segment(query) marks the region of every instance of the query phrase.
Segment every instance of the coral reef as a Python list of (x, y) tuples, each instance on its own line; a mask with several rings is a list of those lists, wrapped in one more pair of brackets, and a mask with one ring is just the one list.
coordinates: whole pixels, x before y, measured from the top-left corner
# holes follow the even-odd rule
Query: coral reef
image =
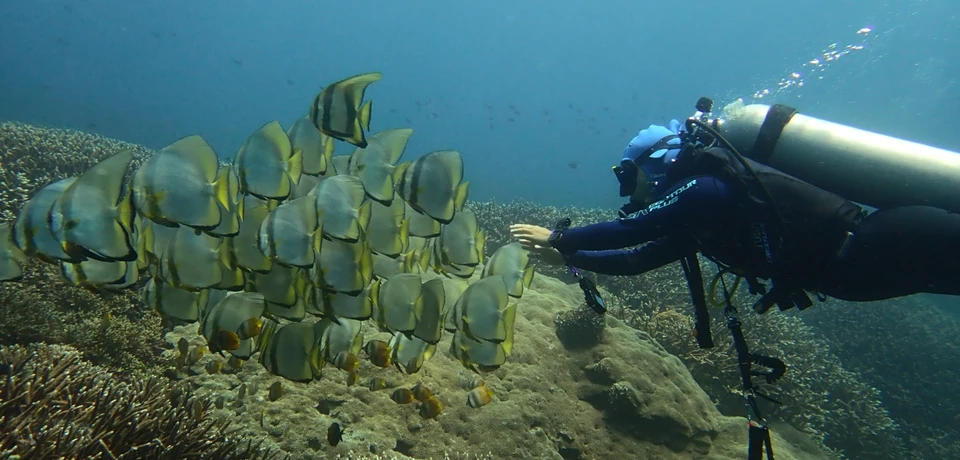
[(33, 192), (45, 185), (64, 178), (78, 175), (100, 160), (129, 148), (135, 154), (134, 166), (139, 165), (152, 151), (141, 146), (79, 131), (64, 129), (48, 128), (13, 122), (0, 123), (0, 221), (9, 221), (13, 219)]
[(591, 348), (600, 343), (606, 322), (604, 317), (598, 314), (589, 308), (583, 307), (563, 311), (558, 313), (555, 321), (556, 327), (556, 334), (562, 344), (569, 349)]
[[(557, 459), (600, 458), (742, 458), (746, 453), (746, 425), (743, 418), (722, 416), (682, 364), (648, 335), (608, 316), (601, 341), (591, 349), (566, 350), (557, 337), (554, 321), (560, 312), (581, 308), (584, 298), (578, 287), (539, 274), (519, 302), (515, 330), (517, 339), (506, 365), (482, 376), (495, 395), (492, 403), (474, 410), (465, 403), (474, 374), (464, 368), (448, 353), (450, 334), (441, 339), (438, 351), (417, 374), (405, 375), (393, 368), (379, 369), (363, 359), (359, 369), (362, 384), (373, 377), (387, 380), (389, 389), (372, 391), (363, 384), (345, 386), (346, 372), (327, 368), (322, 379), (306, 384), (283, 381), (284, 395), (272, 402), (265, 390), (280, 378), (267, 374), (259, 364), (250, 362), (228, 373), (189, 372), (185, 378), (201, 396), (222, 401), (222, 408), (211, 408), (212, 415), (234, 421), (236, 434), (282, 450), (295, 458), (335, 457), (348, 458), (476, 458), (471, 453), (493, 458), (553, 458)], [(409, 388), (420, 383), (431, 389), (444, 406), (436, 420), (423, 420), (413, 404), (401, 405), (390, 400), (390, 393), (397, 387)], [(778, 458), (828, 458), (821, 450), (800, 450), (774, 432)], [(194, 325), (177, 327), (166, 338), (172, 344), (185, 337), (191, 345), (203, 343)], [(345, 428), (344, 439), (335, 447), (325, 441), (325, 428), (335, 421)], [(210, 361), (224, 358), (209, 354), (193, 365), (196, 370), (204, 369)], [(372, 327), (366, 329), (365, 339), (383, 337)], [(170, 349), (166, 357), (172, 361), (176, 352)]]
[(160, 315), (142, 306), (137, 290), (108, 291), (94, 291), (70, 285), (60, 275), (57, 267), (34, 260), (27, 266), (22, 280), (0, 284), (0, 344), (23, 344), (39, 342), (74, 345), (89, 361), (107, 366), (116, 371), (125, 372), (143, 371), (155, 367), (159, 362), (163, 344)]
[[(202, 368), (217, 356), (205, 356), (189, 373), (166, 372), (197, 387), (204, 414), (232, 423), (232, 439), (254, 439), (303, 459), (327, 454), (339, 458), (503, 458), (507, 457), (594, 458), (605, 456), (684, 458), (704, 456), (742, 458), (745, 439), (742, 419), (723, 416), (743, 414), (735, 359), (719, 310), (714, 315), (715, 349), (699, 350), (693, 341), (688, 291), (677, 263), (636, 277), (591, 276), (603, 287), (609, 310), (606, 321), (595, 321), (566, 268), (540, 265), (534, 287), (521, 301), (515, 351), (505, 367), (484, 376), (496, 394), (494, 403), (476, 410), (466, 406), (464, 385), (472, 376), (445, 352), (438, 352), (420, 373), (408, 377), (391, 370), (362, 368), (363, 377), (384, 377), (394, 386), (422, 382), (437, 390), (445, 409), (436, 421), (422, 420), (412, 407), (393, 404), (388, 391), (372, 392), (361, 385), (343, 387), (344, 375), (335, 370), (311, 385), (286, 385), (282, 397), (270, 402), (266, 389), (275, 380), (254, 363), (211, 375)], [(775, 312), (760, 316), (745, 308), (740, 316), (752, 351), (780, 357), (789, 365), (787, 377), (761, 389), (784, 402), (782, 406), (762, 405), (773, 424), (778, 457), (951, 458), (960, 456), (960, 398), (953, 388), (960, 359), (960, 346), (942, 338), (960, 336), (960, 323), (923, 299), (912, 298), (867, 305), (830, 301), (800, 314)], [(65, 284), (54, 266), (33, 261), (20, 282), (0, 284), (0, 345), (46, 342), (76, 346), (5, 347), (0, 353), (11, 371), (0, 404), (1, 424), (23, 419), (20, 414), (47, 413), (69, 433), (90, 435), (70, 424), (60, 399), (25, 411), (18, 399), (7, 399), (13, 390), (43, 401), (46, 396), (19, 384), (40, 378), (59, 391), (82, 388), (87, 396), (107, 386), (74, 387), (54, 375), (66, 370), (90, 385), (109, 385), (101, 380), (120, 380), (114, 391), (132, 405), (150, 404), (145, 394), (169, 386), (139, 377), (172, 360), (158, 314), (141, 307), (136, 290), (94, 292)], [(97, 161), (127, 148), (141, 161), (150, 149), (76, 131), (2, 122), (0, 132), (0, 221), (11, 220), (36, 188), (83, 171)], [(550, 227), (561, 217), (571, 217), (575, 226), (612, 219), (615, 210), (547, 207), (516, 201), (508, 203), (470, 202), (488, 236), (487, 255), (510, 240), (508, 225), (522, 221)], [(148, 450), (128, 451), (144, 443), (143, 449), (194, 448), (206, 442), (125, 443), (111, 438), (104, 442), (116, 458), (136, 457)], [(332, 448), (326, 444), (322, 429), (335, 419), (348, 427), (344, 443)], [(190, 424), (195, 405), (179, 399), (168, 407)], [(178, 327), (166, 340), (185, 337), (202, 346), (194, 326)], [(11, 433), (3, 424), (1, 450), (25, 448)], [(204, 418), (207, 436), (225, 436), (219, 426)], [(98, 441), (88, 452), (95, 457), (110, 458)], [(145, 405), (125, 413), (141, 420)], [(81, 363), (81, 356), (116, 373)], [(170, 412), (150, 412), (152, 418), (168, 417)], [(703, 263), (706, 278), (710, 279), (711, 264)], [(72, 396), (66, 403), (90, 401)]]
[(189, 457), (219, 459), (254, 459), (271, 457), (257, 445), (242, 442), (226, 434), (227, 423), (218, 422), (206, 415), (212, 403), (195, 397), (189, 389), (156, 379), (124, 381), (95, 366), (85, 363), (75, 349), (64, 346), (33, 345), (28, 347), (0, 347), (0, 363), (4, 368), (4, 382), (0, 390), (0, 458), (97, 458), (120, 459), (128, 458), (177, 459)]
[[(132, 371), (156, 366), (161, 343), (160, 316), (142, 308), (136, 290), (96, 292), (73, 286), (63, 280), (58, 267), (31, 260), (21, 281), (0, 284), (0, 344), (43, 342), (75, 345), (86, 358), (120, 371)], [(137, 163), (150, 155), (150, 150), (137, 145), (73, 130), (46, 128), (12, 122), (0, 123), (0, 221), (12, 220), (25, 202), (37, 189), (51, 182), (80, 174), (98, 161), (126, 149), (133, 150)]]
[(960, 322), (955, 312), (936, 305), (936, 299), (925, 295), (869, 304), (833, 300), (801, 316), (804, 322), (812, 326), (835, 348), (844, 350), (844, 366), (860, 373), (864, 381), (883, 390), (880, 396), (884, 406), (897, 422), (906, 451), (916, 458), (960, 458), (960, 420), (956, 416), (960, 411), (960, 396), (954, 385), (960, 378), (960, 345), (953, 338), (960, 336)]
[[(793, 314), (774, 312), (760, 316), (746, 308), (741, 316), (745, 333), (753, 351), (780, 357), (789, 365), (787, 376), (773, 385), (766, 386), (763, 390), (783, 400), (783, 406), (765, 405), (765, 413), (773, 420), (782, 420), (803, 431), (834, 450), (834, 455), (855, 458), (901, 458), (906, 455), (903, 425), (887, 411), (881, 390), (890, 379), (877, 379), (868, 384), (865, 376), (843, 365), (839, 356), (855, 355), (861, 351), (855, 346), (846, 349), (842, 333), (838, 333), (836, 340), (828, 340)], [(610, 314), (645, 332), (662, 344), (669, 353), (680, 357), (697, 381), (726, 415), (743, 414), (742, 400), (738, 393), (739, 375), (729, 333), (717, 309), (712, 327), (716, 348), (700, 351), (692, 337), (693, 323), (689, 292), (679, 264), (671, 265), (634, 277), (597, 276), (600, 285), (608, 291), (606, 298)], [(521, 222), (550, 226), (559, 218), (570, 217), (576, 226), (615, 218), (613, 210), (543, 207), (527, 202), (515, 201), (503, 204), (489, 202), (472, 205), (491, 241), (509, 242), (509, 224)], [(573, 282), (562, 268), (537, 266), (537, 270)], [(931, 431), (931, 435), (920, 439), (939, 438), (935, 444), (950, 445), (952, 438)], [(705, 279), (711, 279), (715, 271), (710, 263), (701, 259)], [(935, 399), (929, 397), (927, 407), (936, 410)], [(737, 296), (748, 297), (745, 286)], [(883, 351), (892, 354), (900, 353), (891, 347)], [(913, 359), (914, 354), (902, 354), (905, 360)], [(942, 382), (952, 382), (957, 378), (948, 378)], [(859, 331), (872, 330), (860, 326)], [(879, 355), (875, 359), (886, 359)]]

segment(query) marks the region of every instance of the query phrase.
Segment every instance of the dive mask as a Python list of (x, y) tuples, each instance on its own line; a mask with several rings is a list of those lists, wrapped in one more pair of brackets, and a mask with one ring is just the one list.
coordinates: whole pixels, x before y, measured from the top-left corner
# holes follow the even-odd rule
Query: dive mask
[(681, 146), (672, 140), (679, 139), (679, 135), (670, 135), (661, 139), (633, 159), (624, 159), (619, 166), (612, 167), (620, 186), (619, 196), (624, 197), (630, 196), (633, 201), (647, 201), (654, 195), (663, 191), (668, 167), (675, 161)]

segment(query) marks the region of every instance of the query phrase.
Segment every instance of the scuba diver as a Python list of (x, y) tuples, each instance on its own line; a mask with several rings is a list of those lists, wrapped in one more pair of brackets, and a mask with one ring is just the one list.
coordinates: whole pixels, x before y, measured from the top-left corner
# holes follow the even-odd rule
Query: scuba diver
[[(731, 296), (738, 283), (729, 290), (723, 275), (730, 272), (747, 281), (750, 293), (760, 296), (752, 308), (762, 314), (776, 304), (781, 310), (811, 307), (810, 292), (823, 302), (828, 296), (849, 301), (874, 301), (921, 293), (960, 295), (960, 199), (956, 186), (960, 171), (960, 154), (798, 115), (793, 107), (755, 105), (744, 107), (732, 120), (710, 120), (712, 101), (701, 97), (696, 114), (684, 123), (672, 119), (668, 126), (650, 125), (630, 141), (614, 171), (620, 185), (620, 197), (630, 197), (616, 220), (570, 229), (570, 219), (561, 219), (553, 229), (527, 224), (510, 225), (511, 234), (538, 259), (554, 265), (566, 265), (578, 280), (587, 305), (600, 315), (607, 309), (593, 281), (581, 274), (580, 269), (611, 275), (638, 275), (678, 260), (684, 271), (695, 309), (693, 335), (700, 348), (712, 348), (711, 325), (698, 253), (719, 267), (711, 287), (722, 286), (726, 322), (736, 352), (748, 422), (748, 460), (773, 459), (770, 431), (757, 403), (757, 396), (779, 403), (758, 391), (754, 376), (772, 383), (786, 374), (783, 360), (750, 352)], [(816, 182), (844, 191), (857, 201), (878, 208), (872, 212), (848, 199), (811, 183)], [(767, 165), (784, 165), (781, 170)]]
[[(874, 301), (920, 293), (960, 295), (960, 215), (931, 206), (900, 206), (868, 212), (853, 202), (753, 160), (742, 158), (733, 146), (689, 141), (689, 133), (702, 124), (671, 121), (668, 127), (655, 125), (643, 130), (627, 144), (619, 166), (614, 167), (622, 196), (630, 199), (621, 209), (617, 220), (577, 228), (553, 229), (527, 224), (510, 225), (514, 237), (546, 263), (572, 266), (606, 275), (638, 275), (699, 252), (725, 270), (745, 277), (753, 293), (764, 294), (753, 308), (762, 313), (776, 303), (782, 310), (796, 306), (802, 309), (812, 304), (805, 292), (814, 292), (821, 301), (827, 296), (850, 301)], [(758, 283), (757, 279), (771, 280), (772, 289)]]

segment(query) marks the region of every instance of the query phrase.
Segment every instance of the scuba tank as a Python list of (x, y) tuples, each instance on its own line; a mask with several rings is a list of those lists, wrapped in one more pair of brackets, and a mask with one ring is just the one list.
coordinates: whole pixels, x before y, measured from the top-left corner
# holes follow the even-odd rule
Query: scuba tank
[(781, 105), (743, 104), (738, 101), (724, 108), (724, 116), (713, 124), (719, 133), (747, 157), (767, 165), (855, 202), (878, 208), (885, 208), (907, 205), (923, 205), (936, 207), (960, 214), (960, 154), (950, 151), (838, 124), (797, 113), (795, 109)]

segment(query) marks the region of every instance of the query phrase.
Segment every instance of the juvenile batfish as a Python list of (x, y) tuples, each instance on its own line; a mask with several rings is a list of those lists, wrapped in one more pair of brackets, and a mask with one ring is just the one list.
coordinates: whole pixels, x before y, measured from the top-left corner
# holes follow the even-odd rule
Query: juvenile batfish
[(364, 93), (369, 85), (379, 80), (383, 76), (378, 72), (372, 72), (351, 77), (329, 85), (318, 94), (311, 105), (309, 115), (311, 122), (324, 134), (360, 147), (367, 147), (364, 131), (370, 129), (371, 101), (363, 102)]
[(252, 274), (252, 278), (253, 290), (262, 294), (267, 301), (284, 306), (292, 306), (296, 304), (298, 296), (297, 287), (296, 285), (301, 272), (299, 268), (281, 265), (273, 265), (273, 267), (268, 273), (256, 273)]
[(441, 222), (417, 210), (404, 201), (405, 211), (405, 218), (409, 221), (408, 226), (409, 235), (422, 238), (430, 238), (438, 236), (441, 231)]
[(134, 262), (137, 258), (133, 233), (134, 213), (131, 198), (123, 195), (125, 174), (133, 158), (133, 153), (127, 150), (100, 161), (67, 187), (51, 207), (49, 217), (50, 227), (66, 253), (83, 258), (88, 257), (104, 261), (120, 260)]
[(290, 194), (286, 200), (291, 201), (301, 197), (308, 196), (310, 191), (314, 189), (320, 182), (326, 178), (326, 176), (313, 176), (304, 174), (296, 186), (292, 189)]
[(243, 207), (242, 198), (239, 193), (239, 181), (231, 165), (220, 165), (218, 172), (218, 178), (225, 176), (227, 181), (227, 194), (229, 206), (225, 206), (218, 201), (217, 205), (220, 211), (221, 219), (218, 226), (208, 231), (211, 234), (223, 236), (234, 236), (238, 234), (240, 225), (243, 218)]
[[(131, 263), (136, 268), (136, 262), (112, 261), (102, 261), (94, 259), (88, 259), (81, 262), (73, 263), (61, 261), (61, 272), (65, 279), (74, 285), (79, 286), (94, 286), (99, 287), (114, 284), (125, 284), (129, 266)], [(135, 278), (137, 273), (132, 274)]]
[(357, 295), (372, 281), (372, 256), (369, 248), (362, 240), (356, 243), (351, 243), (341, 240), (333, 239), (323, 241), (322, 250), (317, 258), (315, 266), (310, 270), (313, 284), (327, 290)]
[(421, 311), (417, 318), (416, 324), (413, 335), (430, 344), (435, 344), (439, 342), (443, 328), (445, 311), (445, 294), (442, 278), (436, 278), (423, 283), (421, 291), (421, 302), (422, 306)]
[(238, 233), (234, 238), (235, 255), (238, 265), (251, 271), (264, 273), (269, 272), (272, 266), (272, 261), (259, 250), (259, 233), (262, 223), (270, 212), (275, 206), (277, 202), (264, 200), (253, 196), (247, 195), (242, 198), (243, 216)]
[(445, 299), (444, 311), (445, 322), (444, 329), (450, 332), (457, 330), (457, 323), (461, 321), (461, 315), (457, 308), (459, 298), (469, 285), (467, 281), (459, 279), (442, 277), (442, 281), (444, 286)]
[(376, 277), (383, 279), (388, 279), (396, 275), (403, 273), (420, 273), (421, 270), (414, 251), (410, 251), (394, 258), (383, 254), (375, 253), (372, 254), (373, 272)]
[(352, 295), (347, 293), (324, 291), (320, 289), (314, 289), (315, 294), (321, 296), (323, 306), (320, 310), (323, 314), (330, 315), (340, 318), (347, 318), (361, 320), (369, 319), (372, 315), (373, 307), (373, 300), (379, 291), (379, 280), (374, 280), (360, 294)]
[(221, 208), (230, 209), (231, 201), (237, 198), (229, 193), (237, 191), (230, 189), (230, 178), (225, 170), (219, 173), (218, 155), (201, 136), (195, 135), (178, 140), (150, 156), (138, 169), (134, 175), (132, 188), (137, 209), (140, 214), (156, 222), (169, 226), (180, 224), (211, 231), (221, 223)]
[(233, 263), (233, 258), (228, 250), (220, 250), (224, 240), (202, 232), (198, 233), (190, 227), (179, 227), (176, 234), (164, 252), (161, 261), (161, 273), (164, 280), (175, 286), (186, 289), (202, 289), (215, 287), (223, 281), (224, 266)]
[(458, 326), (459, 330), (476, 339), (493, 342), (503, 342), (511, 333), (515, 319), (516, 311), (516, 304), (508, 305), (509, 298), (506, 291), (506, 287), (501, 276), (497, 275), (484, 278), (470, 285), (462, 294), (455, 309), (460, 315)]
[(64, 251), (62, 246), (48, 225), (48, 217), (50, 209), (65, 189), (71, 185), (77, 178), (71, 177), (47, 185), (34, 194), (23, 207), (14, 224), (13, 242), (27, 255), (44, 257), (48, 260), (62, 260), (70, 262), (78, 262), (82, 259), (71, 256)]
[(521, 246), (517, 241), (500, 247), (494, 253), (484, 267), (482, 278), (494, 275), (501, 275), (506, 283), (508, 293), (511, 297), (520, 298), (525, 288), (530, 286), (534, 275), (534, 266), (530, 264), (529, 251)]
[(209, 294), (209, 290), (203, 290), (196, 292), (187, 291), (168, 284), (153, 276), (142, 289), (141, 298), (145, 304), (164, 316), (171, 317), (181, 321), (194, 322), (199, 320), (201, 307), (206, 305)]
[(377, 253), (392, 257), (396, 257), (407, 250), (409, 239), (409, 222), (404, 218), (405, 206), (403, 200), (392, 200), (391, 205), (385, 205), (377, 201), (370, 201), (370, 219), (365, 232), (366, 238), (372, 250)]
[[(260, 318), (265, 310), (265, 300), (261, 294), (250, 292), (241, 292), (228, 295), (215, 305), (209, 308), (203, 316), (200, 326), (200, 332), (210, 344), (217, 344), (234, 356), (241, 359), (248, 359), (254, 352), (254, 340), (250, 338), (241, 338), (237, 333), (245, 323), (254, 318)], [(235, 348), (231, 349), (225, 347), (227, 341), (232, 342), (236, 338)], [(258, 336), (263, 335), (262, 330)], [(231, 342), (230, 347), (235, 346)]]
[(323, 339), (324, 353), (326, 360), (340, 369), (350, 371), (358, 364), (356, 357), (361, 351), (363, 337), (361, 333), (363, 321), (344, 318), (338, 318), (337, 322), (332, 322), (326, 329)]
[(376, 133), (368, 139), (368, 143), (366, 147), (356, 149), (348, 159), (348, 169), (351, 174), (359, 177), (368, 195), (374, 199), (384, 204), (390, 204), (394, 197), (395, 183), (402, 171), (395, 166), (403, 154), (409, 138), (414, 130), (407, 128), (392, 129)]
[(416, 337), (409, 338), (401, 333), (396, 333), (390, 342), (390, 346), (393, 350), (392, 360), (398, 369), (407, 374), (412, 374), (418, 372), (422, 365), (433, 356), (438, 346), (426, 342)]
[(276, 120), (266, 124), (248, 138), (237, 154), (234, 160), (234, 168), (239, 179), (241, 192), (267, 199), (284, 199), (289, 195), (292, 188), (299, 180), (302, 172), (302, 159), (300, 150), (294, 150), (288, 137)]
[(307, 382), (320, 377), (323, 365), (323, 351), (320, 342), (326, 327), (331, 324), (329, 320), (322, 320), (315, 323), (302, 322), (296, 323), (289, 323), (279, 326), (268, 338), (259, 357), (260, 362), (268, 372), (294, 381)]
[(364, 228), (366, 228), (370, 218), (370, 203), (364, 203), (365, 195), (364, 189), (358, 178), (353, 176), (335, 176), (321, 182), (308, 194), (315, 197), (318, 216), (324, 234), (331, 237), (351, 242), (358, 241)]
[(443, 265), (462, 266), (476, 266), (482, 261), (484, 248), (486, 239), (485, 234), (480, 228), (477, 218), (474, 212), (468, 208), (463, 208), (461, 212), (457, 213), (450, 222), (442, 228), (439, 238), (440, 261)]
[(302, 153), (302, 173), (313, 176), (322, 175), (326, 173), (334, 151), (334, 143), (333, 139), (319, 131), (311, 122), (309, 116), (304, 116), (299, 119), (288, 129), (287, 134), (294, 149), (300, 149)]
[(420, 274), (405, 274), (397, 275), (383, 282), (377, 300), (377, 323), (391, 331), (409, 334), (413, 332), (423, 311), (422, 284)]
[(317, 212), (314, 198), (308, 196), (284, 203), (271, 211), (263, 221), (259, 230), (258, 244), (261, 252), (267, 257), (272, 260), (288, 266), (309, 267), (314, 264), (316, 253), (320, 252), (322, 239), (322, 233), (318, 229)]
[(13, 243), (12, 236), (12, 225), (8, 222), (0, 224), (0, 281), (12, 281), (20, 279), (23, 274), (23, 266), (27, 261), (27, 256)]
[(469, 369), (487, 372), (497, 369), (504, 364), (512, 349), (513, 339), (513, 327), (508, 330), (506, 339), (502, 342), (498, 343), (471, 338), (462, 331), (456, 331), (453, 336), (450, 349), (452, 355), (460, 361), (463, 366)]
[(164, 252), (177, 233), (179, 227), (169, 227), (158, 224), (148, 219), (139, 218), (140, 226), (140, 235), (138, 239), (138, 251), (145, 251), (146, 254), (140, 254), (152, 268), (154, 274), (159, 274), (159, 265)]
[(401, 197), (415, 209), (445, 224), (452, 220), (456, 211), (461, 209), (467, 198), (469, 182), (463, 182), (463, 163), (460, 153), (456, 151), (435, 151), (422, 156), (405, 168), (397, 187)]

